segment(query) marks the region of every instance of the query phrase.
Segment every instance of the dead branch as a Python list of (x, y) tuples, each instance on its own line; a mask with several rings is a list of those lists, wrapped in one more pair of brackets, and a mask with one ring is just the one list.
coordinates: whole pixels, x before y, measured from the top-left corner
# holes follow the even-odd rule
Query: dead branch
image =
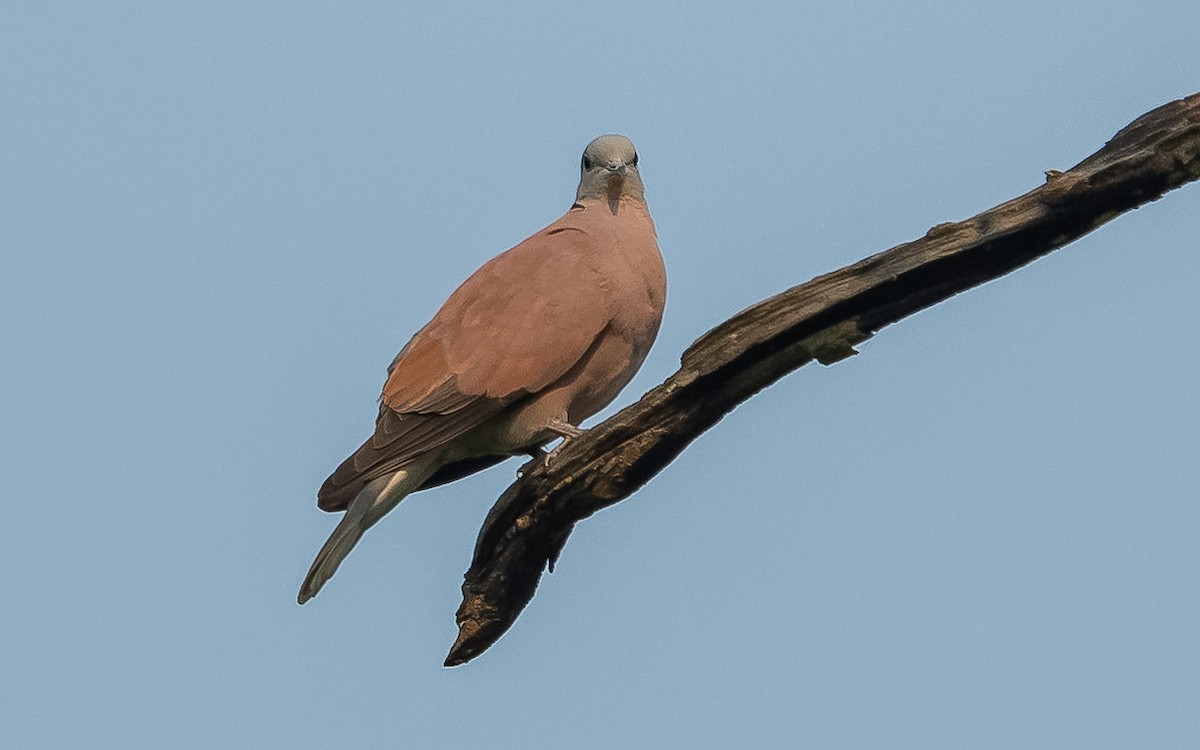
[(463, 601), (456, 615), (460, 633), (444, 664), (460, 665), (484, 651), (510, 627), (533, 595), (544, 568), (554, 564), (576, 522), (627, 497), (672, 461), (688, 444), (746, 398), (813, 359), (826, 365), (856, 353), (853, 347), (887, 325), (981, 283), (999, 277), (1069, 243), (1118, 216), (1200, 177), (1200, 93), (1162, 106), (1135, 120), (1092, 156), (1065, 172), (1047, 171), (1044, 185), (964, 221), (938, 224), (919, 240), (903, 244), (759, 302), (708, 332), (684, 352), (680, 369), (635, 403), (568, 444), (549, 466), (537, 467), (515, 482), (498, 500), (483, 524), (463, 587)]

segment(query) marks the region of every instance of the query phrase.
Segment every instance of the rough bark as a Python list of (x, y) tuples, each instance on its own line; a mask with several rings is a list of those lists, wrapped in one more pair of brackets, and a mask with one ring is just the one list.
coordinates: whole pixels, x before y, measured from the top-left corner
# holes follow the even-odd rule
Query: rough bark
[(552, 568), (576, 522), (626, 498), (674, 459), (688, 444), (744, 400), (791, 371), (814, 360), (826, 365), (856, 353), (853, 347), (887, 325), (981, 283), (999, 277), (1090, 232), (1110, 220), (1200, 176), (1200, 93), (1156, 108), (1124, 128), (1100, 150), (1066, 172), (1048, 171), (1044, 185), (969, 219), (936, 225), (924, 236), (788, 290), (752, 306), (702, 336), (683, 353), (681, 368), (635, 403), (566, 445), (548, 466), (534, 466), (501, 496), (483, 524), (463, 587), (463, 601), (457, 613), (459, 635), (445, 662), (447, 666), (462, 664), (480, 654), (506, 632), (533, 595), (544, 569)]

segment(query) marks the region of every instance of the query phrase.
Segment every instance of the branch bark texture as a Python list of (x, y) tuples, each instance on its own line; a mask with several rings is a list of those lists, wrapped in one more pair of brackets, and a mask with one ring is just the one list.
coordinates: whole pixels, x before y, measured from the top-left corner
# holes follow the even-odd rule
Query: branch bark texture
[(921, 239), (898, 246), (759, 302), (709, 331), (684, 352), (680, 369), (635, 403), (567, 444), (548, 466), (536, 466), (506, 490), (484, 521), (463, 586), (463, 601), (456, 615), (460, 633), (445, 662), (447, 666), (462, 664), (483, 652), (507, 630), (533, 596), (544, 569), (551, 570), (576, 522), (626, 498), (672, 461), (687, 445), (744, 400), (791, 371), (814, 360), (827, 365), (856, 353), (853, 347), (883, 327), (967, 289), (1007, 273), (1065, 245), (1120, 215), (1200, 177), (1200, 93), (1164, 105), (1135, 120), (1092, 156), (1065, 172), (1047, 171), (1044, 185), (967, 220), (936, 225)]

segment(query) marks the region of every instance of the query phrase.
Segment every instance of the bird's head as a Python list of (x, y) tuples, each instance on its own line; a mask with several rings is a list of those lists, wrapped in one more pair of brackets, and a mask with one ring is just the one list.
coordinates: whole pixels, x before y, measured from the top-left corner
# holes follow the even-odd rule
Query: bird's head
[(603, 135), (595, 139), (586, 147), (581, 160), (581, 176), (576, 200), (591, 199), (602, 199), (606, 201), (614, 215), (622, 197), (630, 197), (640, 202), (644, 201), (644, 188), (638, 169), (638, 155), (633, 144), (627, 137), (620, 135)]

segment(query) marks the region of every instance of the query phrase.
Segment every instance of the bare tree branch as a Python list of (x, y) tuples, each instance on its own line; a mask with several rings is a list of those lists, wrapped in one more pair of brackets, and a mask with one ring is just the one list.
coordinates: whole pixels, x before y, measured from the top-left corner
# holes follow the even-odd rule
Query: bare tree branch
[(1090, 232), (1110, 220), (1200, 176), (1200, 93), (1156, 108), (1122, 130), (1100, 150), (1066, 172), (1048, 171), (1043, 186), (964, 221), (935, 225), (923, 238), (898, 246), (764, 300), (712, 329), (682, 354), (682, 368), (635, 403), (566, 445), (549, 466), (535, 466), (501, 496), (483, 524), (463, 587), (463, 601), (457, 614), (460, 633), (445, 662), (447, 666), (461, 665), (491, 646), (512, 624), (533, 595), (545, 566), (551, 570), (575, 523), (632, 494), (731, 409), (777, 379), (812, 360), (829, 364), (856, 353), (853, 347), (887, 325), (981, 283), (999, 277)]

